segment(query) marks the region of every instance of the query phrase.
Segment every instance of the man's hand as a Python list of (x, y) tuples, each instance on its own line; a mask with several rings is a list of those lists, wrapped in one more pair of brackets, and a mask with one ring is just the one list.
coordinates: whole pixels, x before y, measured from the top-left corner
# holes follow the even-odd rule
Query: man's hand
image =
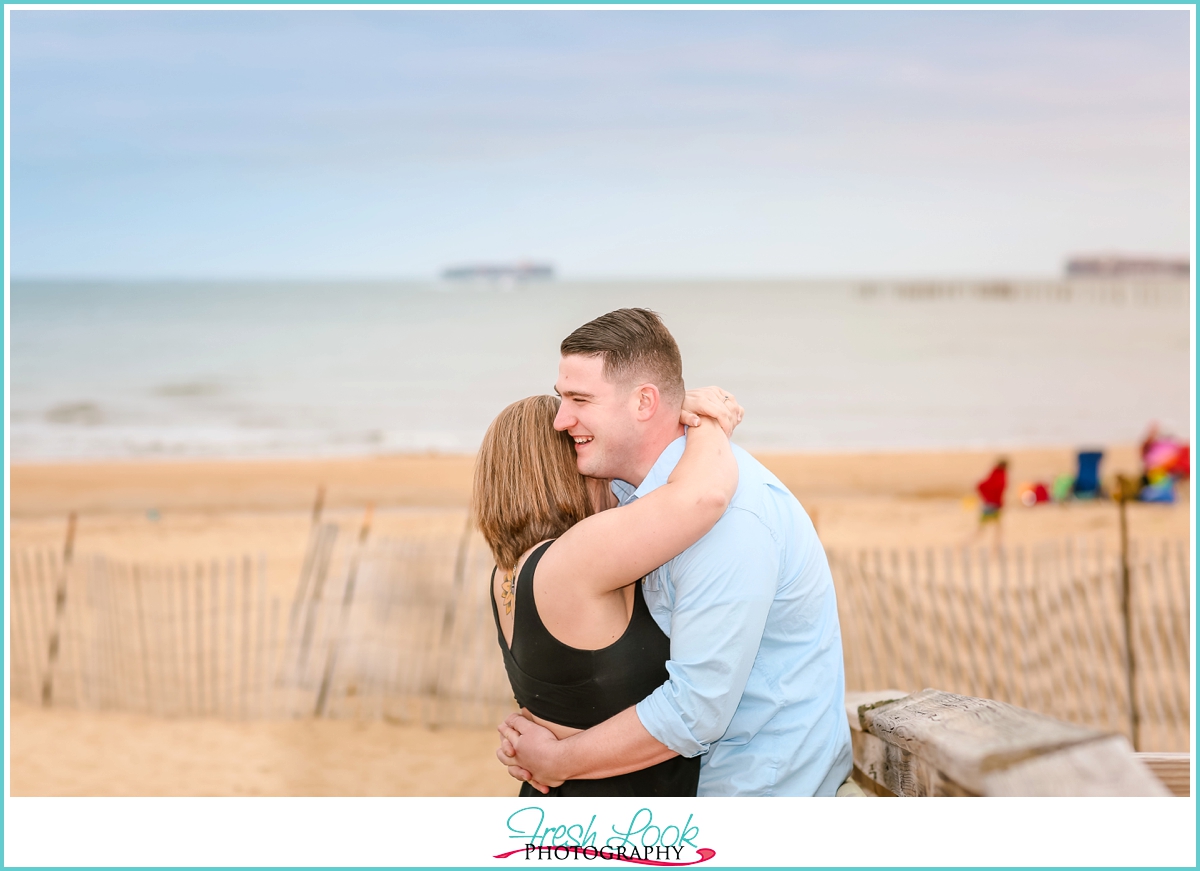
[(515, 749), (510, 741), (505, 735), (512, 731), (506, 722), (496, 727), (501, 735), (501, 741), (496, 753), (497, 758), (506, 768), (510, 776), (517, 780), (529, 783), (544, 794), (548, 792), (549, 787), (534, 780), (530, 772), (516, 764)]
[(687, 427), (699, 425), (699, 415), (715, 419), (725, 432), (727, 436), (731, 436), (734, 429), (743, 420), (744, 410), (737, 402), (733, 395), (715, 386), (686, 391), (681, 411), (680, 422)]
[(531, 786), (543, 793), (547, 793), (550, 786), (559, 786), (566, 778), (556, 774), (558, 739), (551, 731), (531, 721), (518, 712), (510, 715), (497, 729), (501, 736), (501, 743), (496, 753), (498, 760), (507, 767), (510, 775), (516, 779), (529, 782)]

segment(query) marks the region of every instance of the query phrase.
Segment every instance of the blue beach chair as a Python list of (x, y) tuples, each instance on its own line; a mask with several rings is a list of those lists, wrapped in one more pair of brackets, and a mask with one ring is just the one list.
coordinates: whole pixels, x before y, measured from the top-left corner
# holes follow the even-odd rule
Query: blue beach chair
[(1104, 495), (1100, 480), (1099, 468), (1103, 457), (1103, 451), (1079, 451), (1078, 456), (1078, 469), (1072, 488), (1073, 495), (1079, 499), (1091, 499), (1100, 497)]

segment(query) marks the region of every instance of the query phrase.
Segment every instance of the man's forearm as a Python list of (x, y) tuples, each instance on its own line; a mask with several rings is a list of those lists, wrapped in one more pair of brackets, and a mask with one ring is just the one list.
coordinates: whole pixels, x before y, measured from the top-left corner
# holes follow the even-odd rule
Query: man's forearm
[(575, 734), (558, 742), (558, 766), (564, 779), (596, 779), (614, 776), (643, 769), (679, 755), (653, 737), (642, 724), (633, 706), (612, 718), (583, 732)]

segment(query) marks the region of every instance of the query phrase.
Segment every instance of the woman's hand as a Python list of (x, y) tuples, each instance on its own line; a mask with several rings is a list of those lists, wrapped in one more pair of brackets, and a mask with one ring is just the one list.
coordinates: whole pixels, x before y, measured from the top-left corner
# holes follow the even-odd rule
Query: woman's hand
[(715, 386), (686, 391), (680, 417), (681, 424), (688, 426), (698, 426), (700, 416), (710, 417), (717, 421), (727, 436), (731, 436), (736, 426), (742, 422), (744, 410), (737, 402), (733, 395)]

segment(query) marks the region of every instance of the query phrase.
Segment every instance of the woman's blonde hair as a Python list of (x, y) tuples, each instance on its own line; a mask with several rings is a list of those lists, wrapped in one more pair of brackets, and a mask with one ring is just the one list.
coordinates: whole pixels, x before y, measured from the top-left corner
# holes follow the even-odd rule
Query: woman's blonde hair
[(560, 400), (555, 396), (539, 395), (517, 401), (505, 408), (490, 425), (476, 459), (472, 499), (473, 519), (491, 548), (497, 566), (505, 573), (512, 572), (520, 556), (539, 542), (556, 537), (595, 511), (583, 476), (578, 473), (572, 437), (553, 428)]

